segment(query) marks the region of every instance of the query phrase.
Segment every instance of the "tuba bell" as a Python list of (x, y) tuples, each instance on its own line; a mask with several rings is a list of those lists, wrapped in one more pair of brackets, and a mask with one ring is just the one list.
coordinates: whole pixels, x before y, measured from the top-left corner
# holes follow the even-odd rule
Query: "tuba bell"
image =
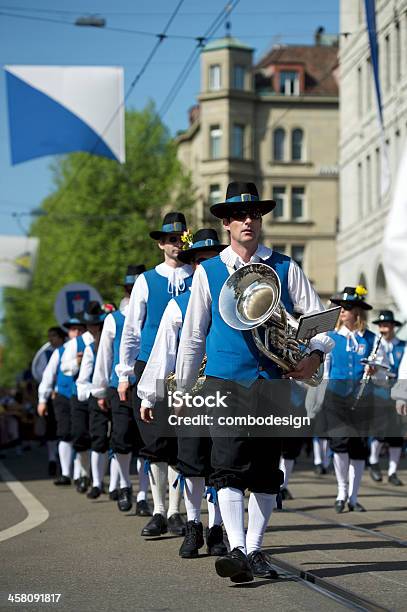
[[(222, 318), (231, 327), (242, 331), (251, 330), (256, 348), (286, 372), (293, 370), (301, 359), (310, 352), (309, 343), (314, 335), (334, 328), (340, 312), (340, 306), (320, 313), (301, 317), (298, 321), (287, 312), (281, 301), (281, 286), (279, 277), (273, 268), (263, 263), (254, 263), (245, 265), (232, 274), (225, 282), (219, 295), (219, 310)], [(323, 368), (322, 364), (310, 379), (302, 381), (311, 386), (318, 386), (322, 380)]]

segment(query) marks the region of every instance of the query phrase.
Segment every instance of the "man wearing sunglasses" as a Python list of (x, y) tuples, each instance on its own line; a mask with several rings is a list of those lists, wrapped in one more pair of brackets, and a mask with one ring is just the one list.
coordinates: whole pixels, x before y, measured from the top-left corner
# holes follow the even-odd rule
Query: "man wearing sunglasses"
[[(144, 445), (140, 451), (140, 457), (144, 458), (150, 474), (150, 482), (154, 504), (154, 515), (141, 532), (143, 536), (157, 536), (169, 531), (177, 535), (185, 535), (185, 524), (179, 512), (181, 498), (180, 491), (171, 487), (178, 474), (171, 466), (176, 463), (177, 451), (176, 438), (162, 435), (157, 420), (155, 424), (147, 424), (140, 419), (140, 401), (137, 395), (137, 386), (149, 358), (163, 313), (170, 299), (188, 290), (192, 281), (192, 268), (178, 259), (183, 244), (181, 237), (187, 228), (184, 214), (177, 212), (170, 212), (165, 215), (161, 230), (150, 232), (150, 237), (157, 241), (159, 249), (163, 252), (164, 261), (152, 269), (138, 276), (132, 290), (120, 344), (119, 358), (120, 362), (116, 368), (119, 379), (118, 392), (121, 401), (125, 401), (129, 392), (129, 378), (134, 375), (136, 380), (132, 387), (134, 416)], [(168, 517), (164, 516), (166, 482), (170, 482)], [(156, 411), (166, 410), (164, 403), (156, 405)]]
[[(225, 202), (211, 206), (211, 212), (223, 221), (223, 225), (230, 235), (230, 245), (217, 256), (201, 264), (194, 275), (189, 306), (186, 314), (178, 352), (176, 372), (177, 388), (187, 391), (194, 385), (205, 350), (207, 355), (206, 373), (208, 389), (230, 388), (228, 406), (233, 414), (247, 414), (251, 408), (260, 409), (265, 396), (261, 394), (265, 380), (282, 378), (282, 371), (257, 349), (250, 333), (232, 328), (225, 323), (219, 312), (219, 295), (225, 281), (237, 269), (249, 263), (263, 263), (272, 267), (279, 277), (281, 284), (281, 300), (288, 312), (310, 313), (324, 309), (316, 293), (298, 265), (288, 257), (259, 244), (263, 216), (274, 209), (275, 201), (260, 199), (254, 183), (235, 182), (229, 184)], [(217, 491), (220, 510), (230, 544), (230, 552), (218, 558), (215, 567), (219, 576), (228, 577), (234, 582), (248, 582), (254, 577), (275, 578), (276, 574), (267, 556), (261, 550), (263, 537), (283, 480), (279, 465), (281, 442), (279, 437), (271, 438), (250, 436), (246, 430), (237, 427), (230, 433), (221, 433), (216, 423), (210, 430), (213, 445), (211, 457), (212, 471), (210, 482)], [(310, 345), (311, 354), (300, 361), (295, 370), (285, 375), (300, 380), (311, 376), (319, 367), (325, 353), (331, 350), (333, 343), (325, 334), (313, 337)], [(251, 491), (248, 510), (249, 516), (247, 536), (244, 527), (244, 492), (247, 488)], [(277, 402), (268, 386), (270, 392), (266, 403)], [(212, 413), (216, 422), (216, 408)]]

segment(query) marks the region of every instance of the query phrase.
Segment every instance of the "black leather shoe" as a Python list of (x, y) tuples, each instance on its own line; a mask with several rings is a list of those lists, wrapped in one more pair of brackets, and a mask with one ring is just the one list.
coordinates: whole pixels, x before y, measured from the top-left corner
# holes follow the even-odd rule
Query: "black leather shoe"
[(203, 530), (203, 526), (201, 522), (196, 523), (195, 521), (188, 521), (186, 524), (186, 532), (184, 540), (179, 550), (179, 556), (183, 558), (197, 558), (199, 555), (199, 549), (204, 545)]
[(345, 507), (345, 501), (343, 500), (336, 500), (334, 505), (336, 513), (341, 513), (344, 511)]
[(125, 512), (129, 511), (132, 507), (133, 503), (132, 502), (132, 488), (130, 487), (120, 488), (117, 503), (118, 507), (121, 512)]
[(54, 485), (59, 486), (67, 486), (71, 485), (71, 480), (69, 477), (61, 475), (54, 481)]
[(379, 463), (374, 463), (376, 464), (370, 464), (369, 467), (369, 473), (373, 481), (377, 482), (381, 482), (382, 480), (382, 476)]
[(291, 493), (288, 489), (289, 488), (282, 488), (280, 492), (282, 497), (282, 500), (290, 500), (294, 499), (292, 494)]
[(88, 477), (80, 477), (76, 482), (76, 490), (80, 493), (86, 493), (90, 485), (90, 481)]
[(184, 536), (186, 533), (186, 524), (184, 519), (179, 513), (175, 513), (168, 518), (168, 531), (173, 534), (179, 536)]
[(163, 534), (167, 533), (167, 522), (164, 516), (160, 514), (155, 514), (142, 530), (141, 533), (142, 536), (159, 536)]
[(391, 484), (395, 486), (404, 486), (404, 484), (398, 477), (396, 473), (392, 473), (388, 478), (389, 485), (390, 484)]
[(119, 494), (119, 490), (118, 489), (114, 489), (114, 490), (109, 492), (109, 499), (112, 501), (117, 501), (118, 499)]
[(253, 581), (253, 573), (247, 557), (240, 549), (236, 548), (227, 554), (218, 558), (215, 563), (215, 568), (218, 575), (222, 577), (229, 577), (232, 582), (239, 583)]
[(248, 560), (254, 576), (258, 577), (274, 579), (278, 579), (278, 574), (271, 565), (271, 561), (268, 555), (260, 550), (249, 553)]
[(56, 476), (57, 468), (57, 466), (56, 461), (49, 461), (48, 464), (48, 474), (51, 478), (52, 477)]
[(138, 516), (144, 516), (144, 517), (148, 516), (152, 516), (152, 513), (150, 508), (146, 500), (141, 500), (136, 503), (136, 510), (135, 514)]
[(86, 493), (87, 498), (92, 499), (97, 499), (102, 493), (102, 492), (101, 488), (97, 487), (93, 487)]
[(214, 556), (222, 556), (227, 554), (227, 548), (223, 540), (223, 528), (219, 525), (214, 525), (210, 528), (206, 528), (206, 532), (207, 554)]
[(366, 510), (362, 505), (357, 502), (354, 504), (350, 502), (348, 502), (348, 508), (351, 513), (352, 511), (359, 512), (366, 512)]

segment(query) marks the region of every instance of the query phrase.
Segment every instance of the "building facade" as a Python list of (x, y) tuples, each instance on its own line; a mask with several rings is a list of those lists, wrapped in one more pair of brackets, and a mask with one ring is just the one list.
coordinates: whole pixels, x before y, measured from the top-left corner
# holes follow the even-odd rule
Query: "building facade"
[(335, 247), (338, 204), (338, 121), (337, 52), (336, 41), (326, 40), (319, 30), (315, 46), (276, 46), (254, 66), (253, 50), (232, 37), (211, 42), (203, 50), (201, 56), (201, 89), (196, 106), (190, 110), (190, 127), (178, 137), (178, 155), (182, 163), (191, 173), (197, 196), (195, 226), (206, 224), (217, 225), (209, 210), (210, 203), (223, 201), (228, 183), (234, 180), (255, 181), (263, 198), (276, 200), (277, 207), (263, 221), (263, 242), (291, 256), (300, 263), (322, 297), (327, 298), (336, 288), (336, 264)]
[[(340, 173), (340, 203), (337, 257), (338, 261), (338, 287), (360, 283), (369, 288), (368, 300), (375, 308), (394, 307), (391, 292), (386, 285), (385, 275), (382, 262), (382, 244), (384, 227), (391, 202), (394, 183), (403, 148), (407, 143), (407, 0), (376, 0), (376, 17), (379, 51), (379, 71), (382, 93), (385, 141), (381, 137), (379, 126), (363, 0), (341, 0), (340, 6), (342, 35), (340, 46), (340, 132), (339, 151)], [(387, 149), (391, 177), (390, 188), (382, 197), (381, 192), (381, 170), (383, 146)]]

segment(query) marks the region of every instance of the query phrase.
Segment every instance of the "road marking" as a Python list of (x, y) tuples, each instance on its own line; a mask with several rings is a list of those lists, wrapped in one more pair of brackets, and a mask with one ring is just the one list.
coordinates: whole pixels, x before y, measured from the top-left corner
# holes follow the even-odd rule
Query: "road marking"
[(27, 511), (28, 515), (24, 520), (13, 526), (0, 531), (0, 542), (4, 541), (21, 534), (38, 526), (47, 520), (49, 516), (49, 512), (28, 490), (22, 483), (17, 480), (11, 472), (0, 462), (0, 476), (4, 482)]

